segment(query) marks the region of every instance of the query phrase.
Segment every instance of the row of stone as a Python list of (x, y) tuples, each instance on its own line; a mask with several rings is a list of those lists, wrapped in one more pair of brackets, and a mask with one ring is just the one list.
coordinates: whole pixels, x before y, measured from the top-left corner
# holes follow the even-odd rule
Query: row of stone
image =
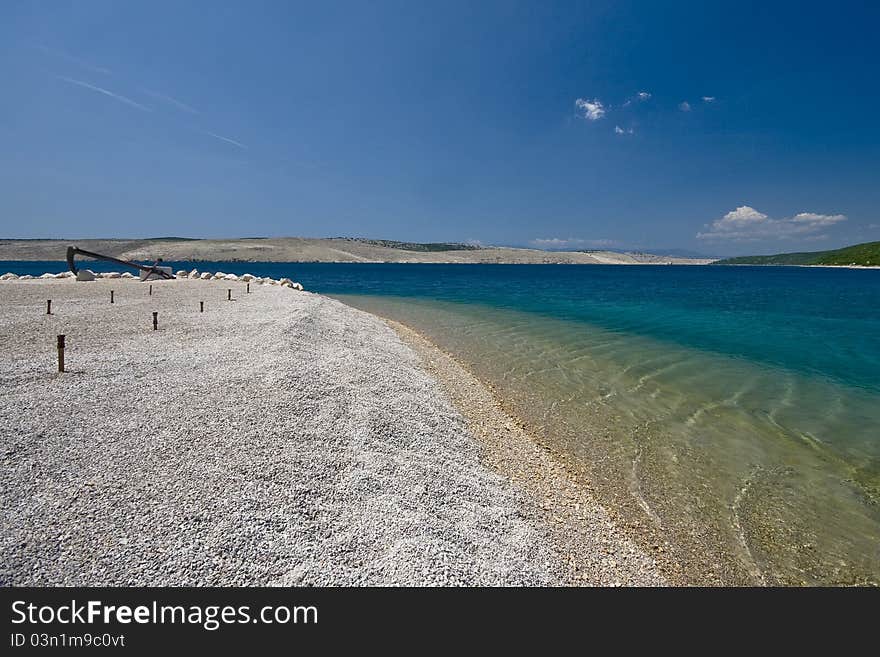
[(235, 281), (249, 283), (276, 285), (298, 290), (303, 290), (303, 286), (298, 282), (294, 282), (288, 278), (274, 279), (270, 277), (260, 277), (247, 273), (240, 276), (218, 272), (213, 273), (207, 272), (199, 272), (195, 269), (189, 272), (182, 270), (176, 272), (176, 278), (181, 279), (186, 278), (194, 280), (218, 280)]
[[(206, 272), (201, 273), (194, 269), (189, 272), (182, 270), (176, 272), (176, 279), (211, 280), (218, 280), (235, 281), (259, 284), (276, 285), (297, 290), (303, 290), (303, 285), (288, 278), (274, 279), (270, 277), (259, 277), (249, 274), (245, 274), (241, 276), (219, 272), (214, 273)], [(0, 276), (0, 281), (13, 280), (56, 279), (76, 278), (82, 281), (94, 280), (99, 278), (118, 279), (133, 279), (137, 277), (128, 272), (95, 273), (90, 270), (80, 270), (79, 274), (75, 275), (71, 272), (62, 272), (57, 274), (45, 273), (39, 276), (25, 275), (20, 276), (13, 273), (7, 273)]]

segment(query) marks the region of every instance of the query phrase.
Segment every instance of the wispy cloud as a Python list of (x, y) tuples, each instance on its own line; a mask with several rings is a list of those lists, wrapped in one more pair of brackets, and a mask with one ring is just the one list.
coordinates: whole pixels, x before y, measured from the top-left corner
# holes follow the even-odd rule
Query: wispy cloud
[(614, 133), (618, 135), (631, 135), (635, 133), (633, 128), (624, 129), (619, 126), (615, 125), (614, 129)]
[(144, 94), (158, 100), (162, 101), (171, 105), (182, 111), (192, 114), (201, 114), (198, 110), (191, 106), (173, 97), (158, 92), (143, 88), (139, 90)]
[(63, 76), (57, 76), (62, 80), (70, 84), (76, 85), (104, 95), (143, 111), (153, 111), (148, 107), (143, 105), (131, 99), (101, 87), (90, 84), (80, 80)]
[(649, 100), (652, 96), (651, 92), (644, 91), (640, 91), (634, 96), (627, 99), (622, 103), (622, 107), (624, 108), (628, 107), (633, 104), (634, 101), (643, 102)]
[(803, 212), (787, 218), (775, 219), (749, 206), (741, 206), (708, 225), (706, 232), (698, 232), (696, 238), (715, 242), (719, 240), (748, 241), (763, 239), (786, 239), (796, 237), (814, 237), (822, 230), (846, 220), (846, 216), (841, 214), (830, 215), (810, 212)]
[(106, 68), (92, 64), (62, 51), (43, 45), (35, 45), (36, 48), (44, 53), (67, 61), (92, 72), (109, 75), (113, 72)]
[(702, 101), (705, 103), (713, 103), (716, 101), (716, 97), (712, 96), (702, 96)]
[(582, 112), (582, 118), (592, 121), (600, 120), (605, 115), (606, 110), (603, 104), (600, 100), (596, 99), (589, 100), (581, 98), (577, 98), (575, 102), (576, 108)]
[(233, 145), (239, 148), (247, 150), (245, 149), (249, 148), (244, 144), (238, 141), (206, 130), (201, 130), (202, 133), (217, 139)]
[(678, 106), (679, 110), (683, 111), (684, 112), (690, 112), (692, 108), (691, 107), (690, 103), (687, 101), (682, 101)]
[(530, 241), (531, 245), (541, 249), (557, 249), (583, 247), (608, 247), (617, 243), (613, 240), (607, 239), (598, 239), (562, 238), (554, 237), (552, 238), (538, 238)]

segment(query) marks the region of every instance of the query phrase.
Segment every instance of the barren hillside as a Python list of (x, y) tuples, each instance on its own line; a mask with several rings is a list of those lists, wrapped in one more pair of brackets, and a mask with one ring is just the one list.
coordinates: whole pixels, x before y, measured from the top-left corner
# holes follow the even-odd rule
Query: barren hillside
[(401, 243), (397, 246), (385, 246), (393, 243), (341, 238), (193, 239), (160, 238), (137, 240), (116, 239), (108, 240), (0, 240), (0, 260), (63, 260), (67, 244), (74, 244), (84, 249), (120, 258), (145, 261), (160, 258), (170, 261), (318, 262), (479, 263), (566, 264), (707, 264), (707, 260), (599, 251), (586, 253), (500, 247), (466, 248), (461, 245), (425, 245)]

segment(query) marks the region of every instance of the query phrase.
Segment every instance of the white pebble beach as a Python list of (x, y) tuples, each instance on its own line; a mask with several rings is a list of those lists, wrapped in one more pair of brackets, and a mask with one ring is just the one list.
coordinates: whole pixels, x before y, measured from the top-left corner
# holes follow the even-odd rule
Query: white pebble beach
[[(551, 585), (581, 583), (663, 584), (652, 563), (622, 537), (614, 537), (614, 549), (633, 555), (619, 565), (585, 558), (587, 570), (573, 571), (571, 553), (534, 509), (537, 502), (495, 467), (439, 382), (425, 370), (421, 356), (381, 319), (320, 295), (272, 285), (223, 280), (140, 281), (104, 278), (83, 283), (68, 279), (0, 281), (0, 448), (2, 452), (2, 534), (0, 538), (0, 585), (114, 585)], [(65, 334), (66, 373), (57, 373), (56, 335)], [(590, 545), (608, 544), (604, 537), (592, 535)], [(158, 330), (153, 330), (152, 312), (157, 312)]]

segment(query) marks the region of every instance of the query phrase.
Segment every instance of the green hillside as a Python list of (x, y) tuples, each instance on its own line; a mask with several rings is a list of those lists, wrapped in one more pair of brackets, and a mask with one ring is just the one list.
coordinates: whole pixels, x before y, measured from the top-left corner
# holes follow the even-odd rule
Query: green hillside
[(880, 266), (880, 242), (869, 242), (833, 250), (813, 252), (790, 253), (759, 256), (744, 256), (725, 259), (717, 261), (712, 264), (731, 265), (740, 265), (744, 264), (759, 265), (805, 265)]

